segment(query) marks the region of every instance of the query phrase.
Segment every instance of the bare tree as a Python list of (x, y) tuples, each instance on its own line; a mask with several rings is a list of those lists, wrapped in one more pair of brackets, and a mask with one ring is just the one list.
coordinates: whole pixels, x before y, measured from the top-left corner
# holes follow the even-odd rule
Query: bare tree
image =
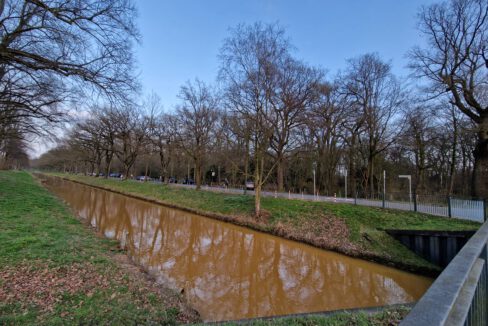
[(426, 171), (433, 166), (434, 139), (436, 136), (436, 122), (432, 112), (432, 109), (425, 106), (416, 106), (407, 112), (406, 121), (406, 127), (405, 132), (400, 142), (412, 155), (415, 168), (415, 177), (414, 184), (417, 191), (422, 192), (426, 190)]
[(127, 106), (122, 109), (118, 109), (115, 114), (116, 122), (116, 139), (115, 154), (122, 163), (124, 167), (124, 175), (125, 179), (129, 179), (131, 174), (130, 172), (137, 158), (143, 151), (145, 146), (149, 141), (149, 131), (152, 124), (152, 119), (144, 114), (140, 107), (134, 105), (130, 106)]
[[(223, 114), (222, 125), (223, 131), (221, 136), (225, 145), (224, 160), (230, 164), (232, 173), (232, 184), (236, 185), (238, 183), (242, 184), (248, 181), (249, 175), (250, 152), (251, 130), (250, 121), (242, 118), (240, 115), (230, 111)], [(241, 173), (243, 178), (238, 182), (236, 181), (238, 173)], [(247, 190), (245, 187), (244, 189), (245, 193)]]
[(105, 163), (104, 177), (107, 179), (110, 173), (113, 159), (115, 155), (115, 144), (117, 133), (116, 135), (117, 114), (116, 110), (110, 106), (105, 106), (103, 107), (96, 107), (91, 110), (91, 113), (93, 125), (99, 127), (100, 147), (103, 152), (104, 163)]
[(54, 125), (61, 121), (67, 112), (66, 105), (101, 95), (113, 100), (122, 98), (138, 87), (132, 75), (132, 42), (140, 37), (134, 24), (135, 10), (130, 0), (98, 0), (76, 1), (44, 0), (6, 0), (0, 2), (0, 138), (7, 137), (1, 132), (13, 124), (17, 125), (18, 130), (25, 133), (50, 134)]
[(98, 120), (89, 118), (77, 123), (71, 131), (67, 143), (78, 152), (83, 154), (83, 160), (90, 165), (90, 173), (99, 176), (101, 169), (101, 165), (103, 157), (102, 137), (101, 132), (101, 126)]
[(488, 172), (488, 98), (487, 94), (488, 52), (488, 0), (451, 0), (423, 7), (419, 15), (420, 29), (427, 39), (427, 48), (414, 48), (411, 54), (411, 66), (419, 77), (425, 78), (431, 82), (431, 92), (437, 95), (448, 94), (451, 102), (464, 114), (475, 122), (478, 128), (478, 141), (474, 152), (475, 162), (472, 184), (472, 195), (488, 197), (488, 184), (485, 179)]
[(145, 100), (143, 105), (150, 114), (151, 118), (151, 123), (149, 126), (149, 141), (148, 146), (153, 148), (154, 153), (158, 153), (160, 165), (160, 175), (163, 182), (167, 179), (169, 171), (168, 170), (171, 160), (171, 158), (175, 141), (175, 136), (171, 124), (172, 117), (168, 114), (163, 113), (163, 110), (160, 97), (156, 93), (151, 93)]
[(201, 187), (203, 171), (202, 171), (208, 149), (214, 138), (217, 121), (219, 117), (218, 101), (216, 96), (212, 92), (209, 86), (196, 79), (195, 83), (187, 82), (187, 84), (181, 87), (179, 96), (183, 103), (177, 109), (177, 113), (175, 117), (177, 126), (176, 133), (178, 142), (193, 160), (195, 165), (195, 179), (197, 191)]
[(167, 181), (167, 177), (169, 177), (169, 168), (174, 150), (175, 136), (172, 132), (171, 125), (171, 116), (163, 113), (155, 117), (153, 124), (151, 128), (151, 140), (158, 154), (159, 158), (161, 174), (162, 182)]
[(292, 58), (286, 58), (280, 66), (277, 66), (277, 83), (276, 96), (272, 98), (271, 122), (273, 126), (274, 130), (270, 145), (276, 161), (276, 173), (278, 191), (284, 191), (284, 165), (288, 154), (296, 149), (299, 145), (298, 138), (293, 135), (297, 128), (304, 124), (306, 111), (311, 107), (318, 97), (316, 90), (322, 78), (322, 74), (319, 70), (309, 67), (302, 63)]
[(258, 218), (261, 214), (261, 191), (264, 184), (276, 166), (276, 162), (268, 169), (265, 164), (266, 159), (269, 155), (270, 144), (273, 136), (274, 130), (272, 122), (272, 112), (279, 78), (278, 69), (289, 56), (290, 45), (284, 36), (284, 30), (274, 25), (264, 25), (257, 23), (249, 26), (241, 25), (232, 30), (232, 35), (226, 39), (220, 53), (221, 62), (220, 79), (225, 83), (226, 91), (226, 97), (229, 108), (242, 119), (249, 120), (251, 128), (251, 137), (254, 167), (255, 213)]
[(352, 109), (359, 112), (360, 119), (358, 124), (363, 131), (358, 139), (367, 167), (363, 176), (365, 190), (369, 186), (369, 192), (374, 194), (374, 182), (375, 162), (376, 156), (386, 150), (394, 141), (400, 131), (398, 128), (395, 133), (391, 128), (397, 113), (400, 111), (403, 100), (400, 84), (391, 72), (391, 66), (381, 60), (377, 54), (368, 54), (349, 60), (349, 66), (344, 79), (344, 92), (350, 99)]
[(344, 107), (343, 99), (338, 90), (338, 85), (324, 82), (316, 86), (316, 90), (318, 98), (315, 104), (307, 113), (307, 136), (305, 146), (312, 143), (315, 152), (314, 159), (317, 165), (317, 178), (319, 185), (323, 187), (323, 190), (331, 192), (338, 165), (341, 159), (344, 148), (344, 140), (345, 134), (344, 125), (347, 113)]

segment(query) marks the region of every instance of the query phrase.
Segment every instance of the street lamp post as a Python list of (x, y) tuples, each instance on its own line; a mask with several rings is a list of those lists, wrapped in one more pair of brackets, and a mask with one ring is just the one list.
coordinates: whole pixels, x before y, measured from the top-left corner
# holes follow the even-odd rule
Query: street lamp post
[(400, 178), (404, 178), (408, 179), (409, 183), (409, 200), (410, 206), (412, 201), (412, 196), (411, 179), (411, 175), (401, 175), (397, 176)]
[(347, 188), (348, 187), (347, 180), (348, 174), (347, 169), (344, 170), (345, 182), (345, 198), (347, 201), (347, 193), (348, 195)]

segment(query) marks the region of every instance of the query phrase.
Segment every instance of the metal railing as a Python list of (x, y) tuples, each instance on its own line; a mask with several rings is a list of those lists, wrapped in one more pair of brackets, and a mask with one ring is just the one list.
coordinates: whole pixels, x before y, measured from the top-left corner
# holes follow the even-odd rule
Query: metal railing
[(466, 325), (470, 326), (479, 325), (488, 325), (488, 304), (487, 295), (488, 281), (487, 277), (488, 269), (487, 264), (488, 222), (485, 222), (466, 244), (436, 280), (425, 294), (401, 323), (400, 326), (419, 326)]
[(355, 203), (360, 205), (387, 208), (418, 212), (440, 216), (457, 218), (481, 222), (485, 222), (485, 201), (480, 199), (464, 199), (438, 195), (421, 195), (413, 194), (410, 196), (407, 194), (389, 194), (384, 197), (381, 194), (375, 198), (355, 198)]

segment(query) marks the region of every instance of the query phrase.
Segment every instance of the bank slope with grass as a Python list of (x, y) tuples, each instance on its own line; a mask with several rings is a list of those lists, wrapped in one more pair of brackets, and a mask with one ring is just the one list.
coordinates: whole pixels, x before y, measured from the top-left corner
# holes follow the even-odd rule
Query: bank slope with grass
[(163, 286), (157, 285), (126, 259), (126, 255), (118, 251), (116, 242), (101, 238), (94, 231), (74, 217), (63, 203), (48, 192), (29, 173), (0, 171), (0, 324), (38, 325), (95, 324), (173, 324), (179, 322), (196, 322), (200, 320), (197, 313), (184, 303), (183, 299), (175, 292)]
[(78, 175), (52, 174), (68, 179), (90, 185), (159, 202), (171, 206), (190, 210), (201, 214), (277, 235), (311, 244), (320, 248), (332, 250), (352, 256), (392, 265), (403, 269), (433, 275), (440, 269), (416, 255), (382, 230), (390, 229), (405, 230), (433, 230), (437, 231), (476, 230), (481, 225), (475, 222), (432, 216), (425, 214), (337, 203), (317, 202), (266, 197), (262, 199), (262, 207), (266, 214), (266, 218), (257, 220), (253, 217), (254, 200), (252, 196), (219, 193), (182, 188), (163, 184), (125, 180), (98, 178)]

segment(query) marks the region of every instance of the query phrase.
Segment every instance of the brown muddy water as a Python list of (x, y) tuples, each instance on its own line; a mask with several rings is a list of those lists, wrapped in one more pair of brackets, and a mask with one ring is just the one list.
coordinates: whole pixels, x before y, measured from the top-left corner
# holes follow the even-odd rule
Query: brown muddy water
[(68, 203), (75, 212), (108, 238), (117, 239), (135, 262), (141, 265), (160, 282), (165, 282), (178, 289), (183, 289), (191, 305), (197, 309), (205, 321), (216, 321), (353, 308), (379, 306), (417, 301), (432, 283), (432, 279), (416, 275), (381, 265), (323, 250), (299, 243), (196, 215), (56, 178), (49, 178), (46, 183), (47, 188)]

